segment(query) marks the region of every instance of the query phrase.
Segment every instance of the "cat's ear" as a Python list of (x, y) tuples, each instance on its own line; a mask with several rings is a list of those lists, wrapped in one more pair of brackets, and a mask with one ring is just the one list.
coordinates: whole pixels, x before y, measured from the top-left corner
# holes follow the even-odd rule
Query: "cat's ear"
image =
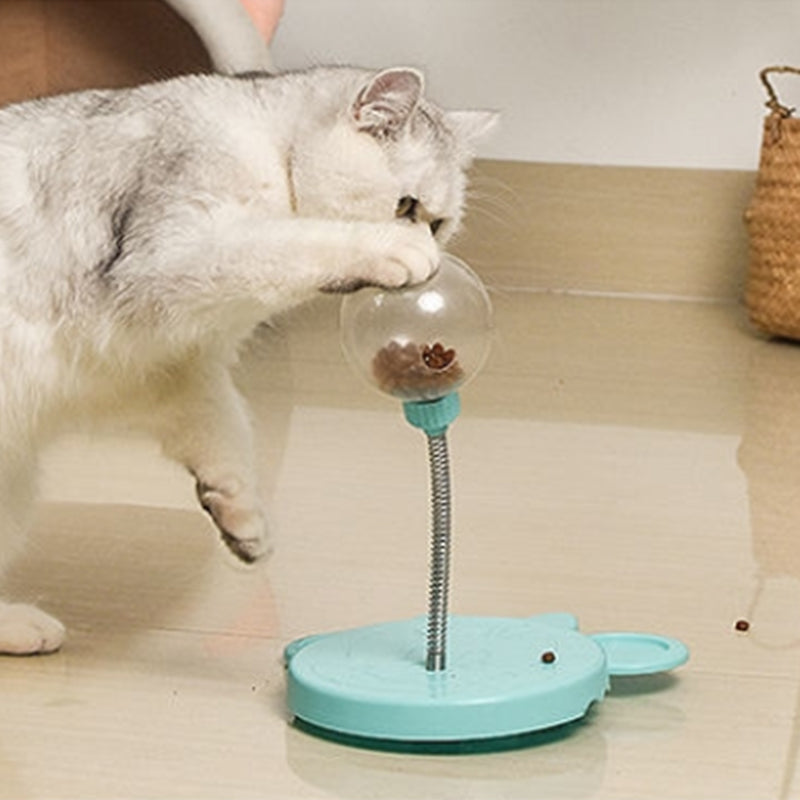
[(498, 124), (500, 116), (497, 111), (449, 111), (445, 113), (446, 124), (455, 135), (470, 151), (477, 141), (486, 135)]
[(373, 77), (361, 88), (351, 108), (352, 117), (358, 129), (380, 138), (394, 135), (403, 128), (417, 106), (423, 90), (423, 77), (418, 71), (408, 68), (386, 69)]

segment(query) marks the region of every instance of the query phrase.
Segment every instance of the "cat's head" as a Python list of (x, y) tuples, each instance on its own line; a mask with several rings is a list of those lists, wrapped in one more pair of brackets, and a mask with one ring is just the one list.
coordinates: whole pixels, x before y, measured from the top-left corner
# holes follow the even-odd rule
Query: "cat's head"
[(311, 125), (300, 136), (295, 177), (299, 212), (339, 218), (385, 221), (397, 218), (429, 226), (439, 242), (445, 243), (460, 225), (465, 202), (466, 172), (474, 156), (476, 141), (496, 123), (497, 114), (487, 111), (444, 111), (423, 97), (423, 75), (410, 68), (394, 68), (371, 74), (356, 69), (328, 72), (323, 80), (335, 78), (338, 85), (329, 95), (315, 93), (319, 107)]

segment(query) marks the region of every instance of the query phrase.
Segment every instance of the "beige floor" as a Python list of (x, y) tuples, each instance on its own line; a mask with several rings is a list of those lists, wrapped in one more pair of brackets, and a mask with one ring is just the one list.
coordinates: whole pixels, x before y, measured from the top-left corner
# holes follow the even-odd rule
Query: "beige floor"
[[(456, 495), (453, 611), (516, 616), (565, 609), (579, 616), (584, 630), (651, 630), (683, 638), (692, 650), (691, 662), (672, 676), (614, 681), (608, 698), (566, 735), (526, 750), (478, 756), (407, 756), (351, 749), (309, 737), (288, 724), (281, 647), (298, 635), (424, 613), (427, 546), (427, 473), (423, 437), (404, 423), (398, 406), (358, 383), (337, 352), (334, 303), (324, 303), (257, 342), (245, 360), (242, 382), (256, 412), (278, 549), (268, 566), (248, 571), (230, 565), (204, 516), (193, 507), (191, 482), (143, 440), (64, 440), (48, 455), (42, 508), (29, 554), (8, 577), (6, 591), (38, 601), (69, 624), (71, 634), (62, 652), (46, 658), (0, 660), (0, 798), (604, 798), (800, 798), (800, 515), (800, 349), (761, 341), (748, 332), (736, 305), (494, 292), (498, 332), (491, 362), (462, 396), (465, 411), (450, 433)], [(752, 622), (748, 634), (733, 631), (739, 617)]]

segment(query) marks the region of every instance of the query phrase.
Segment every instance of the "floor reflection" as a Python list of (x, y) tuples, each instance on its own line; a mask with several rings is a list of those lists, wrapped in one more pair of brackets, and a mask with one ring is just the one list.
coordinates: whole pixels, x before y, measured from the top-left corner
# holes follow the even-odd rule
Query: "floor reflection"
[[(756, 584), (745, 623), (749, 623), (748, 634), (760, 647), (770, 650), (786, 650), (800, 648), (800, 527), (800, 347), (793, 343), (765, 342), (753, 350), (749, 365), (745, 407), (745, 424), (738, 459), (747, 481), (751, 520), (753, 553), (757, 566)], [(800, 693), (799, 689), (779, 797), (789, 797), (795, 780), (800, 752)]]
[[(564, 797), (577, 798), (594, 796), (602, 785), (606, 766), (606, 742), (601, 730), (594, 722), (595, 710), (583, 720), (548, 731), (532, 734), (506, 752), (492, 753), (456, 752), (448, 754), (398, 753), (381, 752), (380, 748), (356, 749), (317, 738), (295, 727), (287, 728), (286, 739), (287, 757), (290, 768), (306, 782), (336, 797), (345, 797), (351, 800), (386, 800), (398, 798), (446, 798), (455, 800), (470, 797), (503, 798), (507, 800), (530, 800), (533, 791), (539, 797), (555, 798)], [(519, 746), (526, 747), (524, 759), (515, 754)]]

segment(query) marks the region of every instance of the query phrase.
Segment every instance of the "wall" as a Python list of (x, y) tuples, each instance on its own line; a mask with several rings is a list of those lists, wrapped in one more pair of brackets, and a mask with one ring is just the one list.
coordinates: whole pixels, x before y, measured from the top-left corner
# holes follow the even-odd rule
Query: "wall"
[[(500, 108), (504, 114), (503, 127), (481, 151), (483, 157), (546, 162), (732, 169), (752, 169), (756, 164), (764, 99), (756, 72), (771, 63), (800, 63), (800, 2), (793, 0), (369, 0), (289, 0), (272, 51), (278, 68), (299, 68), (314, 63), (355, 63), (371, 66), (411, 64), (426, 68), (431, 94), (446, 105)], [(800, 106), (800, 77), (780, 82)]]
[(158, 0), (0, 0), (0, 29), (4, 42), (0, 50), (0, 105), (33, 97), (89, 87), (126, 86), (188, 72), (207, 71), (211, 68), (208, 55), (196, 34), (165, 4)]

